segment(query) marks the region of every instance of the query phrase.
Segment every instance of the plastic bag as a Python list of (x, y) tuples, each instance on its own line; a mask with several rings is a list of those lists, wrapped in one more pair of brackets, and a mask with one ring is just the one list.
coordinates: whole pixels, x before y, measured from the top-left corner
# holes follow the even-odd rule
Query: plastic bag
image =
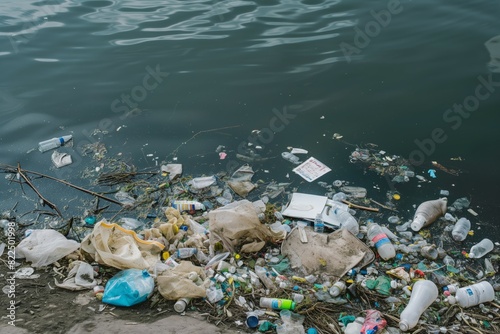
[(158, 290), (163, 297), (168, 300), (177, 300), (181, 298), (201, 298), (206, 297), (206, 288), (205, 283), (198, 285), (189, 277), (194, 271), (203, 282), (206, 277), (203, 268), (194, 265), (188, 261), (181, 261), (180, 264), (171, 269), (162, 272), (157, 278)]
[(92, 233), (87, 236), (82, 242), (81, 249), (86, 252), (100, 264), (105, 264), (120, 269), (127, 269), (131, 268), (140, 269), (147, 269), (153, 267), (159, 259), (159, 255), (165, 246), (159, 242), (142, 240), (133, 231), (125, 229), (116, 224), (108, 224), (103, 220), (95, 225)]
[(32, 262), (32, 267), (41, 267), (49, 265), (57, 261), (67, 255), (75, 251), (80, 247), (79, 243), (73, 240), (68, 240), (63, 234), (51, 229), (45, 229), (43, 230), (35, 230), (25, 239), (21, 241), (15, 250), (17, 258), (26, 258), (27, 261)]
[(105, 303), (117, 306), (131, 306), (146, 301), (154, 289), (154, 280), (146, 270), (132, 269), (125, 269), (114, 276), (106, 283), (102, 301)]
[(376, 310), (367, 310), (365, 320), (361, 329), (361, 334), (370, 334), (381, 333), (386, 326), (387, 326), (387, 321), (381, 317), (383, 316), (382, 315), (380, 311)]
[(73, 261), (69, 266), (70, 271), (67, 276), (62, 283), (58, 283), (55, 278), (55, 285), (61, 288), (70, 290), (75, 291), (86, 289), (91, 289), (97, 285), (97, 282), (94, 278), (95, 273), (92, 266), (86, 262), (80, 261)]
[(252, 203), (247, 200), (241, 200), (209, 212), (209, 220), (210, 242), (212, 248), (220, 239), (227, 251), (234, 252), (234, 245), (243, 243), (256, 242), (260, 246), (258, 249), (254, 247), (251, 248), (252, 251), (258, 251), (265, 245), (265, 241), (275, 241), (283, 239), (286, 234), (283, 230), (278, 232), (273, 231), (267, 226), (262, 224), (259, 219), (255, 208)]

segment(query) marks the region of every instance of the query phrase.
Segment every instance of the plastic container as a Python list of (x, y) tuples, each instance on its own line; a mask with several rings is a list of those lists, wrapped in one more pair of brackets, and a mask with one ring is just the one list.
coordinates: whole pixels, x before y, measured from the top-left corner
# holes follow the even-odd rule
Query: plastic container
[(464, 241), (471, 227), (471, 223), (468, 219), (464, 218), (460, 218), (456, 223), (452, 231), (452, 236), (455, 241)]
[(447, 198), (442, 198), (436, 200), (426, 201), (420, 204), (417, 208), (412, 222), (411, 227), (414, 231), (418, 231), (422, 228), (434, 222), (438, 218), (446, 213), (447, 203)]
[(348, 324), (345, 329), (345, 334), (358, 334), (360, 333), (365, 319), (363, 317), (359, 317), (355, 319), (355, 321)]
[(191, 300), (191, 298), (182, 298), (178, 300), (177, 301), (174, 305), (174, 310), (179, 313), (180, 313), (184, 312), (187, 306)]
[(329, 292), (332, 297), (336, 297), (340, 295), (345, 289), (346, 288), (346, 284), (342, 281), (337, 281), (329, 290)]
[(382, 259), (387, 260), (393, 258), (396, 254), (395, 249), (391, 242), (380, 226), (378, 224), (369, 222), (368, 227), (367, 236), (370, 241), (372, 241)]
[(325, 232), (324, 231), (324, 223), (322, 219), (321, 214), (317, 214), (315, 219), (314, 222), (314, 232), (321, 233)]
[(196, 254), (198, 250), (195, 248), (179, 248), (175, 253), (175, 257), (181, 259), (188, 258)]
[(206, 210), (205, 205), (201, 203), (196, 201), (181, 200), (177, 200), (172, 202), (172, 207), (182, 212), (183, 211), (187, 211)]
[(471, 247), (469, 254), (470, 259), (471, 258), (480, 258), (482, 257), (493, 250), (494, 246), (493, 242), (489, 239), (486, 238), (482, 240), (482, 241)]
[(269, 308), (277, 310), (294, 310), (296, 305), (292, 300), (287, 299), (283, 299), (271, 298), (262, 297), (261, 296), (259, 305), (263, 308)]
[(495, 298), (495, 292), (493, 287), (488, 281), (484, 281), (470, 286), (464, 287), (457, 290), (455, 297), (457, 303), (462, 307), (466, 308), (478, 305), (487, 302), (493, 301)]
[(266, 288), (270, 290), (274, 290), (276, 289), (276, 285), (274, 283), (271, 279), (267, 274), (267, 270), (261, 266), (255, 265), (255, 272)]
[(344, 211), (340, 209), (335, 209), (334, 212), (334, 216), (335, 220), (339, 223), (340, 229), (346, 229), (354, 235), (357, 235), (359, 232), (359, 225), (356, 219), (348, 212)]
[(38, 147), (39, 151), (41, 152), (45, 152), (49, 150), (57, 148), (65, 144), (72, 139), (72, 135), (68, 135), (66, 136), (59, 137), (57, 138), (53, 138), (45, 141), (39, 142)]
[(423, 312), (435, 301), (438, 296), (438, 288), (431, 280), (420, 280), (414, 284), (409, 302), (401, 314), (399, 326), (402, 331), (407, 331), (415, 327)]

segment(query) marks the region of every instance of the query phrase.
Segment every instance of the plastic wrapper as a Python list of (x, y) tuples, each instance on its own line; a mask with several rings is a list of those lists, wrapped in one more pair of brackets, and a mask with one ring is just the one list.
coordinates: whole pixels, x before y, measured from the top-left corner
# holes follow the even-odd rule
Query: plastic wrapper
[(387, 320), (383, 319), (381, 314), (380, 311), (376, 310), (367, 310), (365, 320), (361, 329), (361, 330), (360, 334), (372, 334), (381, 333), (383, 330), (387, 325)]
[(154, 288), (154, 280), (146, 270), (132, 269), (128, 269), (120, 272), (111, 278), (106, 285), (102, 301), (105, 303), (117, 306), (130, 306), (138, 304), (147, 300)]

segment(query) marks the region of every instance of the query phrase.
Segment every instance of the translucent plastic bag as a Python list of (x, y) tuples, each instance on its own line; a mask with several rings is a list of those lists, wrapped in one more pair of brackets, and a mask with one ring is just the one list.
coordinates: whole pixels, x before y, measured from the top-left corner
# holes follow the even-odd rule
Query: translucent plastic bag
[(21, 241), (15, 250), (17, 258), (26, 258), (27, 261), (32, 262), (32, 267), (41, 267), (49, 265), (57, 261), (67, 255), (75, 251), (80, 247), (79, 243), (73, 240), (68, 240), (63, 234), (51, 229), (45, 229), (43, 230), (35, 230), (25, 239)]
[(117, 306), (131, 306), (146, 301), (153, 291), (154, 287), (154, 280), (146, 270), (132, 269), (125, 269), (114, 276), (106, 283), (102, 301), (105, 303)]
[(159, 259), (159, 255), (164, 246), (158, 242), (154, 241), (146, 241), (139, 238), (135, 232), (123, 228), (116, 224), (108, 224), (103, 220), (95, 225), (93, 232), (86, 237), (82, 242), (81, 249), (88, 254), (99, 263), (114, 267), (120, 269), (127, 269), (131, 268), (140, 269), (145, 269), (152, 268)]

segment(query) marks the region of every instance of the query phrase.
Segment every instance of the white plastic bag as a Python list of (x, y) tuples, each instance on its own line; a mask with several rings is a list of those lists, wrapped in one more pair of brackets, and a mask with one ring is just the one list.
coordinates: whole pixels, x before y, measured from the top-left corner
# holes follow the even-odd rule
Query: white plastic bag
[(41, 267), (49, 265), (57, 261), (67, 255), (75, 251), (80, 247), (79, 243), (73, 240), (68, 240), (63, 234), (51, 229), (45, 229), (43, 230), (35, 230), (25, 239), (21, 241), (15, 250), (17, 258), (26, 258), (27, 261), (32, 262), (32, 267)]

